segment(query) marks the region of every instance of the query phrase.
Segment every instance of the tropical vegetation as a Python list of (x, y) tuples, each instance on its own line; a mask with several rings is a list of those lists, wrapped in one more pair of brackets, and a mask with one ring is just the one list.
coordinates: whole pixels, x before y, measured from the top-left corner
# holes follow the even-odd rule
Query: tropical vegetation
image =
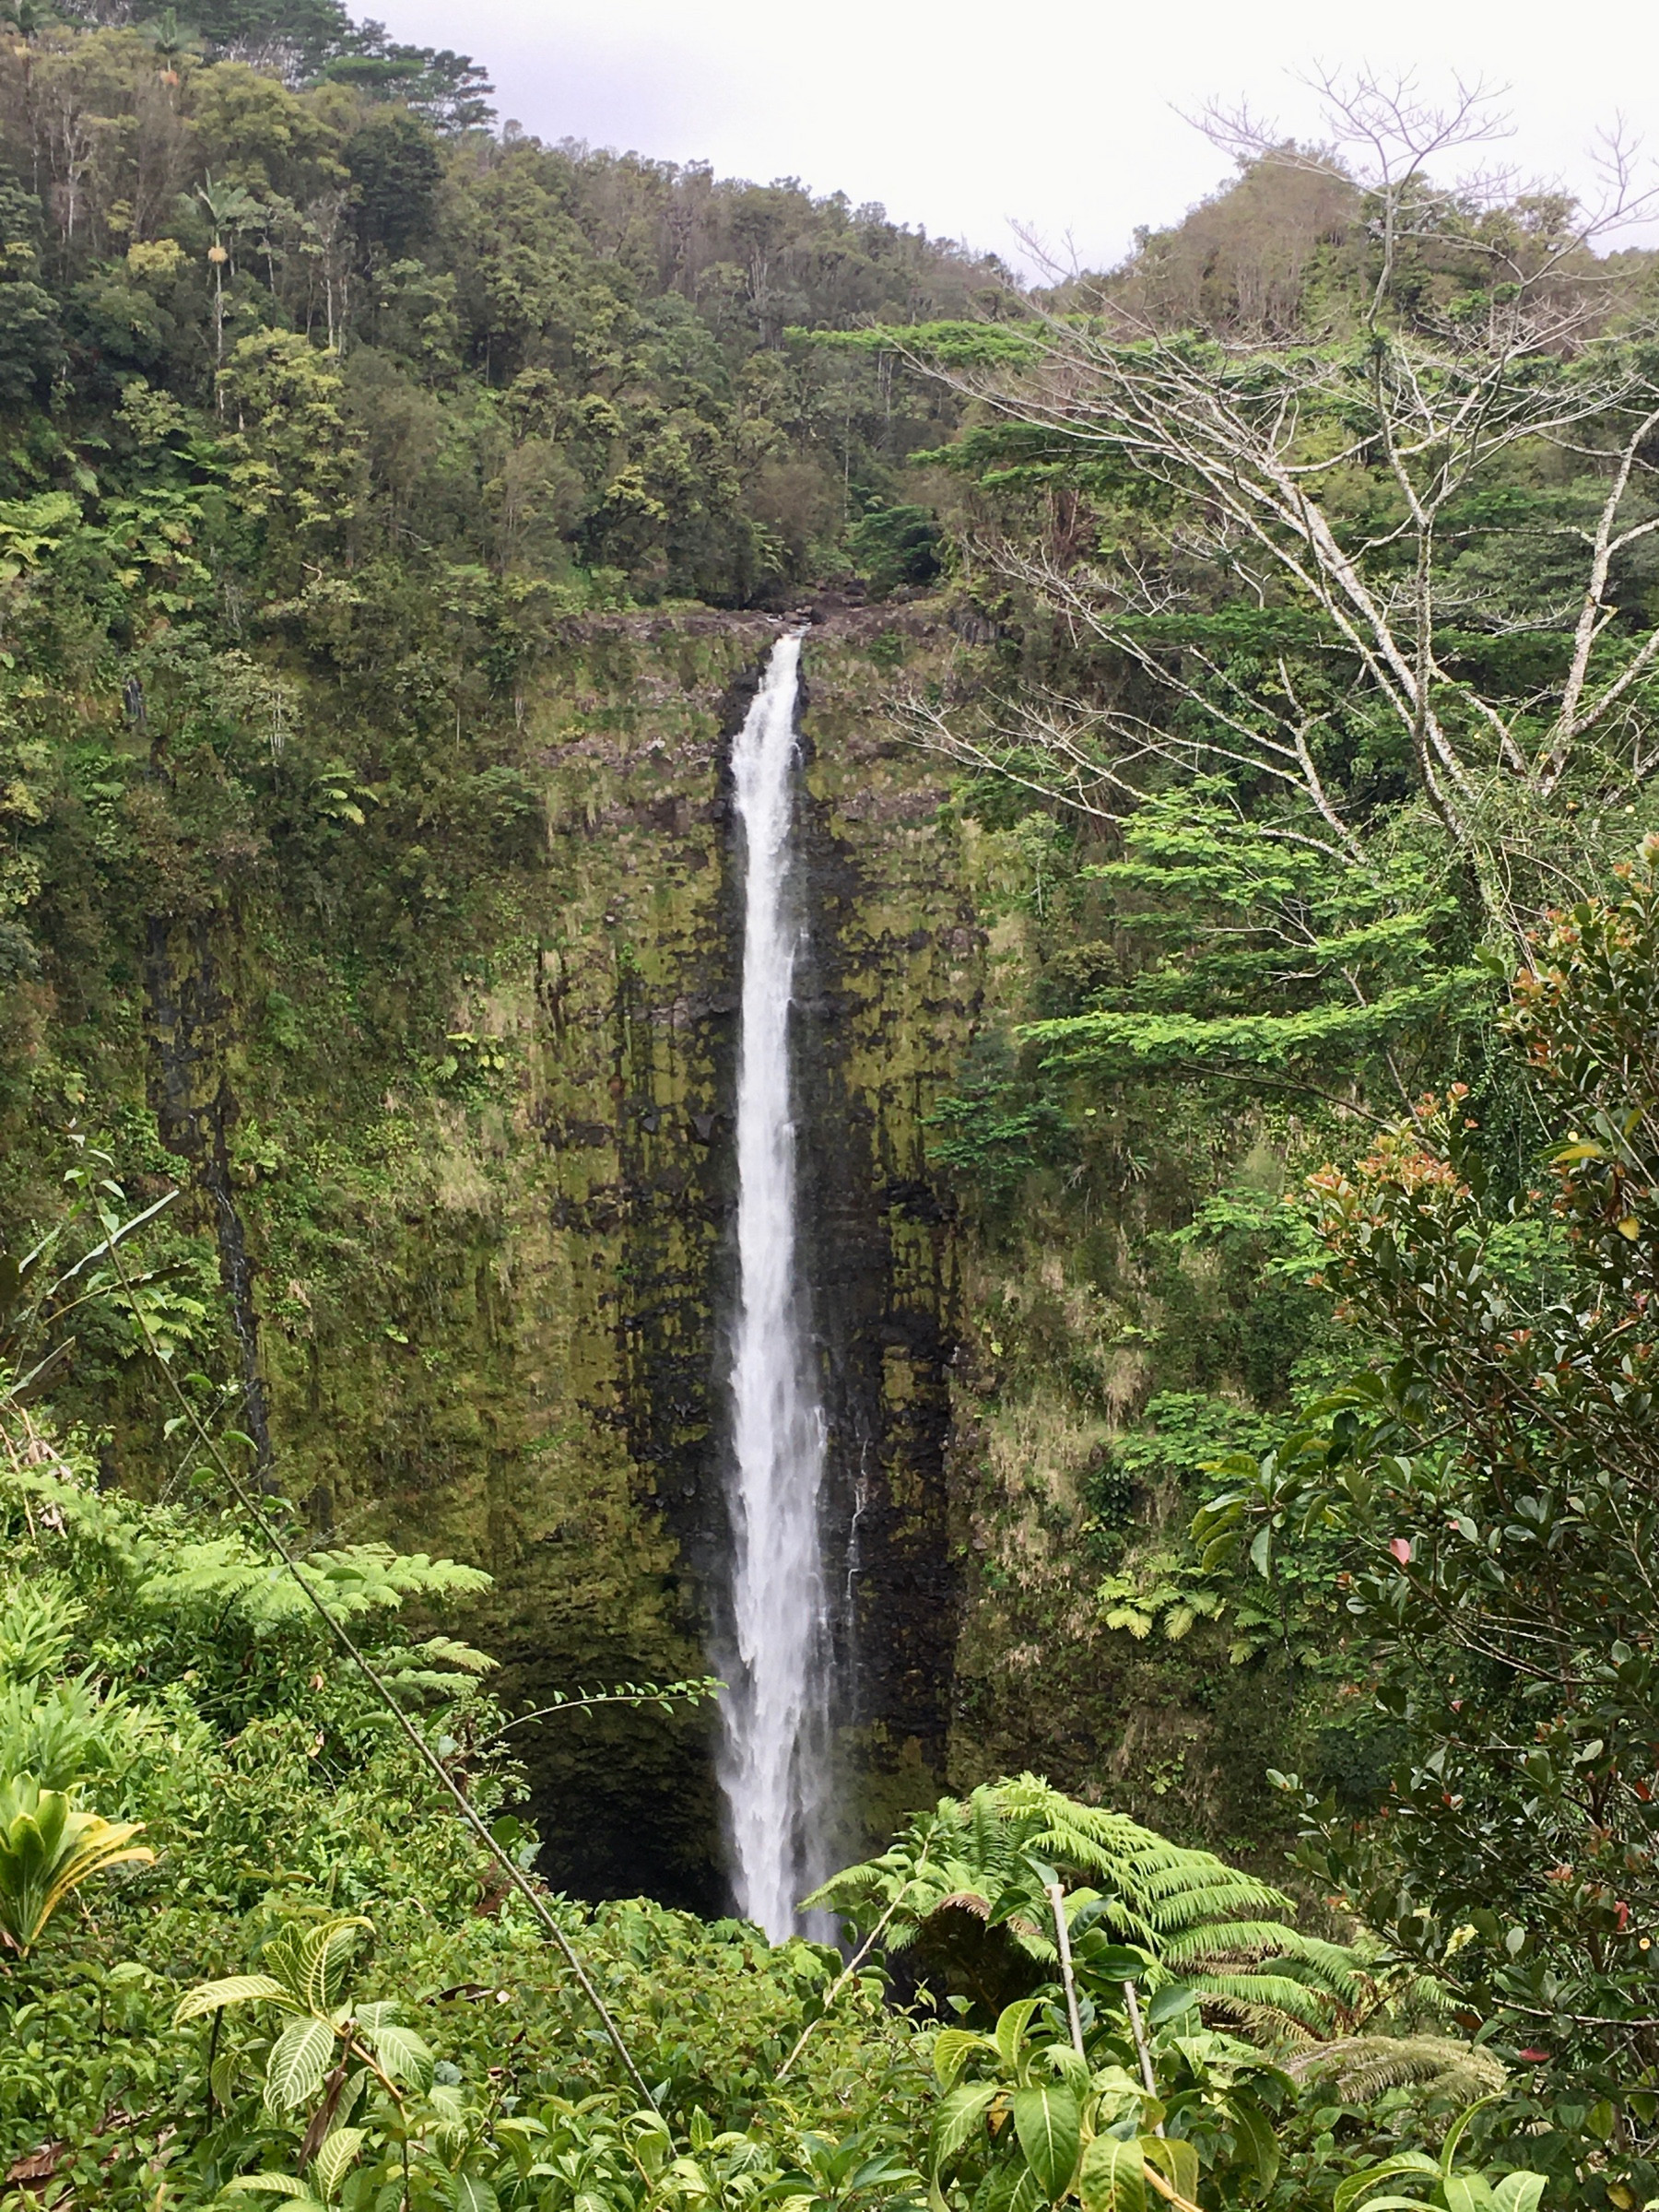
[[(972, 2212), (1634, 2208), (1659, 2201), (1656, 1253), (1659, 1248), (1659, 258), (1615, 243), (1629, 189), (1598, 210), (1446, 173), (1485, 122), (1366, 76), (1335, 84), (1319, 149), (1218, 117), (1233, 182), (1113, 271), (1040, 282), (845, 200), (497, 129), (484, 69), (312, 0), (205, 0), (193, 12), (15, 2), (0, 58), (0, 2190), (58, 2212), (280, 2202), (357, 2212)], [(835, 1813), (848, 1862), (806, 1899), (814, 1941), (635, 1895), (574, 1847), (626, 1782), (633, 1826), (706, 1823), (708, 1678), (675, 1608), (676, 1453), (700, 1444), (692, 1280), (718, 1198), (683, 1163), (720, 1125), (682, 1098), (682, 1155), (665, 1166), (656, 1088), (695, 1019), (658, 956), (699, 932), (674, 763), (729, 712), (780, 614), (817, 609), (860, 790), (814, 794), (837, 902), (859, 901), (847, 824), (885, 806), (892, 845), (955, 855), (949, 920), (886, 908), (825, 995), (919, 945), (965, 963), (881, 1037), (928, 1148), (924, 1181), (885, 1163), (885, 1237), (954, 1300), (942, 1466), (955, 1547), (935, 1593), (958, 1623), (948, 1775), (900, 1743)], [(500, 1192), (532, 1149), (564, 1174), (511, 1249)], [(563, 1452), (579, 1471), (538, 1520), (512, 1472)], [(968, 1041), (942, 1077), (906, 1055), (944, 1005)], [(559, 1554), (574, 1601), (553, 1636), (524, 1561)], [(635, 1394), (571, 1347), (584, 1299)], [(502, 1008), (521, 984), (543, 1026), (538, 1061)], [(924, 1333), (910, 1310), (880, 1322), (898, 1368)], [(673, 1355), (648, 1359), (634, 1283)]]

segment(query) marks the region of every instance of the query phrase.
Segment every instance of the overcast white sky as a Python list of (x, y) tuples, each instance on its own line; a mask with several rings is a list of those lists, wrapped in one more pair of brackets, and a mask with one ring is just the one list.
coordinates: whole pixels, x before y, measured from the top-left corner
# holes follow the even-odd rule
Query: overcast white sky
[(1659, 157), (1659, 8), (1653, 0), (1377, 0), (1363, 9), (1346, 0), (1011, 0), (944, 6), (934, 0), (360, 0), (397, 37), (470, 51), (494, 76), (500, 114), (550, 140), (569, 136), (661, 158), (710, 160), (722, 176), (798, 176), (813, 190), (884, 202), (892, 217), (1015, 257), (1014, 220), (1057, 241), (1069, 229), (1084, 264), (1100, 267), (1122, 256), (1136, 223), (1169, 223), (1223, 178), (1228, 164), (1173, 111), (1242, 96), (1291, 130), (1312, 131), (1316, 110), (1295, 78), (1312, 63), (1416, 68), (1427, 88), (1459, 71), (1501, 84), (1517, 132), (1501, 156), (1532, 177), (1588, 186), (1587, 146), (1619, 112)]

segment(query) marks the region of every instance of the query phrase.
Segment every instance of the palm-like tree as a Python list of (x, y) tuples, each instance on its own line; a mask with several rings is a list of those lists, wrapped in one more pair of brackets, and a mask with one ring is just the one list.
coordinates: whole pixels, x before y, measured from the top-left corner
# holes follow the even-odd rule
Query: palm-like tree
[(161, 82), (175, 88), (180, 81), (183, 62), (199, 57), (204, 51), (201, 40), (186, 26), (181, 23), (174, 7), (169, 6), (154, 20), (141, 27), (159, 63)]
[(218, 381), (223, 366), (224, 276), (228, 265), (234, 275), (231, 249), (225, 241), (260, 220), (265, 212), (259, 201), (241, 186), (216, 182), (209, 173), (194, 194), (206, 213), (213, 228), (213, 242), (206, 256), (213, 268), (215, 284), (214, 303), (216, 350), (216, 406), (223, 413), (223, 395)]

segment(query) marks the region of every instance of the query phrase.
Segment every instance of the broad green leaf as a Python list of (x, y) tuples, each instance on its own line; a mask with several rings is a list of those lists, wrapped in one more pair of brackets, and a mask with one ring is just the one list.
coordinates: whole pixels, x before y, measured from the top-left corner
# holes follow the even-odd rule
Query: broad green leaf
[(1194, 2016), (1191, 2024), (1194, 2029), (1201, 2024), (1197, 2016), (1197, 2001), (1194, 1990), (1187, 1984), (1182, 1983), (1166, 1987), (1151, 1998), (1147, 2007), (1147, 2018), (1149, 2026), (1157, 2028), (1183, 2019), (1189, 2013)]
[(1077, 2167), (1080, 2145), (1080, 2112), (1073, 2089), (1063, 2084), (1016, 2090), (1012, 2099), (1015, 2127), (1029, 2163), (1050, 2201), (1057, 2200), (1068, 2188)]
[(1068, 2084), (1080, 2100), (1088, 2095), (1091, 2079), (1087, 2058), (1067, 2043), (1055, 2043), (1048, 2046), (1040, 2055), (1040, 2064), (1045, 2065)]
[(1089, 2088), (1094, 2133), (1104, 2134), (1126, 2119), (1135, 2118), (1143, 2125), (1149, 2124), (1143, 2110), (1146, 2103), (1144, 2088), (1139, 2079), (1120, 2066), (1112, 2066), (1095, 2075)]
[(1535, 2212), (1545, 2189), (1547, 2177), (1526, 2170), (1519, 2170), (1503, 2177), (1492, 2189), (1493, 2199), (1500, 2212)]
[(1501, 2100), (1500, 2095), (1495, 2092), (1475, 2101), (1464, 2109), (1452, 2124), (1441, 2144), (1439, 2171), (1445, 2177), (1453, 2172), (1455, 2152), (1458, 2145), (1477, 2112), (1494, 2103)]
[(1198, 2156), (1194, 2146), (1182, 2138), (1142, 2136), (1137, 2147), (1147, 2163), (1162, 2171), (1166, 2178), (1180, 2194), (1190, 2201), (1195, 2201), (1200, 2171)]
[(261, 2193), (277, 2195), (302, 2204), (310, 2205), (316, 2202), (307, 2185), (291, 2176), (273, 2172), (237, 2175), (224, 2183), (221, 2194), (243, 2193), (250, 2194)]
[(1111, 2136), (1095, 2136), (1084, 2151), (1079, 2180), (1079, 2192), (1084, 2212), (1146, 2212), (1147, 2195), (1143, 2158), (1139, 2146)]
[(1112, 2064), (1100, 2069), (1091, 2077), (1091, 2085), (1095, 2093), (1117, 2096), (1127, 2093), (1137, 2098), (1144, 2094), (1144, 2086), (1136, 2076), (1131, 2074), (1122, 2065)]
[(1147, 1972), (1150, 1960), (1143, 1951), (1124, 1945), (1103, 1943), (1098, 1948), (1091, 1947), (1083, 1952), (1079, 1961), (1090, 1977), (1119, 1983), (1135, 1981)]
[(1347, 2177), (1337, 2186), (1333, 2198), (1333, 2212), (1347, 2212), (1362, 2199), (1368, 2199), (1370, 2192), (1390, 2179), (1404, 2173), (1424, 2173), (1439, 2178), (1441, 2171), (1438, 2163), (1418, 2153), (1406, 2152)]
[(1026, 2165), (1021, 2170), (1015, 2186), (1001, 2212), (1035, 2212), (1046, 2201), (1039, 2179), (1030, 2166)]
[(335, 2049), (335, 2032), (325, 2019), (303, 2018), (293, 2021), (276, 2041), (267, 2064), (265, 2103), (275, 2114), (301, 2104), (320, 2088)]
[(1477, 2174), (1455, 2173), (1445, 2178), (1441, 2185), (1446, 2212), (1494, 2212), (1492, 2192), (1483, 2177)]
[(201, 1984), (188, 1992), (176, 2006), (172, 2020), (175, 2028), (206, 2013), (234, 2005), (267, 1999), (291, 2006), (288, 1994), (282, 1983), (266, 1975), (252, 1974), (233, 1977)]
[(703, 2167), (692, 2157), (683, 2155), (671, 2161), (662, 2184), (665, 2194), (685, 2201), (702, 2202), (711, 2194), (709, 2180)]
[(1028, 1998), (1010, 2005), (999, 2015), (994, 2032), (995, 2045), (1005, 2068), (1010, 2072), (1017, 2070), (1019, 2051), (1031, 2018), (1041, 2007), (1041, 1998)]
[(970, 2056), (977, 2047), (994, 2052), (995, 2047), (989, 2039), (970, 2030), (947, 2027), (935, 2038), (932, 2059), (935, 2075), (943, 2089), (953, 2088), (959, 2080)]
[(498, 2197), (488, 2181), (464, 2173), (455, 2178), (454, 2201), (457, 2212), (499, 2212)]
[[(1253, 2163), (1256, 2184), (1265, 2194), (1271, 2186), (1278, 2171), (1280, 2157), (1277, 2137), (1267, 2117), (1253, 2097), (1236, 2092), (1229, 2100), (1229, 2109), (1242, 2153)], [(1182, 2194), (1191, 2197), (1195, 2191), (1183, 2187)]]
[(974, 2134), (994, 2100), (1002, 2093), (997, 2083), (971, 2085), (952, 2090), (941, 2102), (934, 2125), (933, 2162), (935, 2169), (957, 2153)]

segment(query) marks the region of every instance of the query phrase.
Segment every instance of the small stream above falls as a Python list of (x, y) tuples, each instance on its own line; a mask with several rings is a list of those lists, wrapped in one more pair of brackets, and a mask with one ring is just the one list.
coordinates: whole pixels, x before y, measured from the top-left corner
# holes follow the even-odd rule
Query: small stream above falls
[(819, 1524), (828, 1439), (800, 1266), (796, 1121), (791, 1070), (790, 1029), (802, 926), (796, 900), (794, 823), (799, 636), (780, 639), (733, 748), (732, 775), (744, 867), (742, 974), (735, 1118), (737, 1283), (729, 1388), (731, 1429), (728, 1477), (731, 1642), (719, 1764), (737, 1908), (778, 1941), (794, 1932), (795, 1900), (827, 1871), (820, 1863), (831, 1655)]

